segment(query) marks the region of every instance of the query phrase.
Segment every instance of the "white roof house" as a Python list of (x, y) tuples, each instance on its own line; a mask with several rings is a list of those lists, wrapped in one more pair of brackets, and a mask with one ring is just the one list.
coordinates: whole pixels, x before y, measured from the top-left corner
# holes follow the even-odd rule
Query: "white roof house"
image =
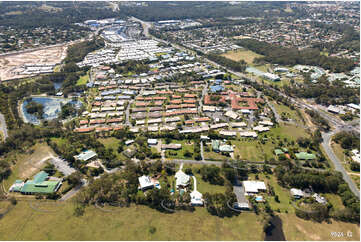
[(244, 132), (240, 132), (240, 136), (243, 137), (252, 137), (256, 138), (258, 136), (256, 132), (252, 131), (246, 131)]
[(266, 126), (273, 126), (273, 122), (266, 120), (262, 120), (264, 121), (260, 121), (259, 124)]
[(81, 153), (78, 155), (74, 156), (75, 159), (83, 161), (87, 161), (97, 156), (97, 155), (94, 151), (90, 150), (86, 150), (88, 151), (85, 151)]
[(222, 130), (218, 133), (225, 136), (236, 136), (237, 134), (237, 132), (236, 131), (232, 131)]
[(157, 145), (158, 141), (157, 139), (148, 139), (147, 141), (148, 145)]
[(355, 149), (350, 152), (353, 154), (352, 157), (351, 157), (354, 162), (360, 163), (360, 154), (358, 150), (356, 149)]
[(254, 131), (263, 132), (268, 131), (271, 129), (269, 127), (261, 126), (263, 125), (259, 125), (253, 128)]
[(265, 183), (260, 181), (243, 181), (244, 191), (245, 189), (245, 195), (251, 195), (257, 193), (261, 191), (266, 191), (267, 189)]
[(239, 128), (246, 127), (247, 127), (247, 124), (244, 122), (234, 122), (230, 124), (232, 128), (236, 128), (241, 127)]
[(190, 193), (191, 199), (191, 204), (194, 205), (201, 205), (199, 206), (203, 205), (203, 201), (202, 194), (199, 192), (195, 190)]
[(290, 191), (292, 196), (296, 198), (300, 198), (304, 196), (304, 194), (302, 190), (294, 188), (291, 188)]
[(175, 175), (176, 181), (176, 185), (177, 189), (179, 187), (184, 187), (188, 185), (190, 180), (190, 176), (186, 174), (181, 170), (178, 170)]
[(215, 112), (216, 111), (216, 107), (214, 106), (203, 106), (202, 108), (204, 112), (208, 111), (209, 112)]
[(225, 116), (233, 119), (237, 119), (238, 118), (238, 114), (231, 110), (227, 111), (227, 113), (226, 111)]
[(140, 187), (139, 188), (143, 190), (145, 189), (152, 188), (154, 187), (154, 183), (151, 180), (149, 176), (146, 176), (144, 175), (138, 178), (140, 185)]

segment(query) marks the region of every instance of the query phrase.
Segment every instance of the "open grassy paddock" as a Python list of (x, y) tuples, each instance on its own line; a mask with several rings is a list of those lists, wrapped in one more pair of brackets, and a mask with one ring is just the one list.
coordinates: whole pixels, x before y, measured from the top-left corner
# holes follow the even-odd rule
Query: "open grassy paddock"
[[(182, 144), (182, 148), (178, 150), (168, 150), (165, 152), (166, 158), (173, 159), (193, 159), (194, 157), (193, 153), (194, 149), (194, 147), (193, 142), (190, 143), (186, 140), (172, 140), (171, 143)], [(191, 157), (185, 157), (183, 153), (187, 150), (192, 154), (193, 158)], [(166, 143), (165, 140), (162, 140), (163, 145), (164, 144)]]
[[(220, 218), (209, 214), (205, 208), (196, 208), (195, 213), (183, 211), (172, 214), (165, 214), (144, 206), (137, 206), (133, 205), (128, 208), (112, 208), (113, 213), (107, 213), (93, 206), (87, 207), (83, 216), (77, 217), (73, 215), (75, 204), (68, 202), (49, 213), (39, 212), (34, 210), (29, 206), (28, 202), (20, 201), (11, 211), (0, 220), (0, 239), (3, 240), (263, 240), (263, 236), (262, 226), (259, 221), (259, 217), (253, 213), (243, 213), (237, 216), (230, 218)], [(151, 227), (155, 227), (155, 233), (151, 232)], [(10, 234), (9, 231), (15, 231)], [(47, 210), (51, 210), (50, 206)]]
[[(285, 235), (286, 240), (302, 240), (306, 241), (310, 240), (327, 241), (360, 241), (360, 230), (359, 225), (355, 224), (332, 220), (329, 224), (325, 222), (320, 223), (302, 219), (297, 217), (295, 214), (281, 214), (279, 215), (283, 222), (283, 231)], [(340, 237), (332, 236), (330, 232), (343, 232), (344, 236)], [(352, 232), (349, 233), (350, 237), (347, 236), (347, 232)]]
[(301, 118), (297, 112), (296, 110), (293, 110), (288, 107), (287, 106), (282, 104), (278, 104), (277, 102), (273, 101), (272, 102), (278, 114), (282, 117), (282, 114), (284, 114), (284, 116), (291, 119), (299, 124), (303, 125), (302, 119)]
[[(121, 160), (125, 160), (126, 158), (122, 153), (118, 153), (118, 149), (120, 141), (120, 140), (114, 137), (110, 137), (108, 138), (102, 138), (98, 139), (106, 148), (107, 149), (112, 148), (110, 149), (113, 149), (114, 156), (115, 154), (117, 158)], [(126, 149), (126, 147), (123, 148)]]
[(88, 73), (85, 75), (80, 77), (77, 82), (76, 84), (77, 86), (82, 85), (84, 85), (88, 82), (89, 78), (89, 73)]
[(5, 190), (9, 189), (12, 184), (18, 179), (23, 179), (30, 178), (42, 168), (46, 163), (47, 158), (52, 155), (54, 155), (54, 151), (45, 143), (38, 143), (29, 149), (28, 153), (16, 153), (9, 157), (13, 162), (12, 167), (12, 172), (10, 176), (4, 181)]
[(223, 54), (222, 55), (222, 56), (232, 60), (234, 61), (238, 61), (243, 60), (248, 64), (254, 63), (253, 62), (255, 58), (263, 57), (262, 56), (252, 51), (248, 50), (240, 49), (236, 49), (238, 50), (229, 51)]

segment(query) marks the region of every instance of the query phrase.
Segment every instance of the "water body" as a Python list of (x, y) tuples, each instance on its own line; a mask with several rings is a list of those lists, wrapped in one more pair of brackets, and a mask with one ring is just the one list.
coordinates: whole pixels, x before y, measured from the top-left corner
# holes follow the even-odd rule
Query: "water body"
[(261, 76), (265, 74), (266, 73), (256, 68), (252, 67), (247, 67), (245, 71), (253, 74), (257, 76)]
[(56, 91), (60, 89), (62, 86), (62, 82), (53, 82), (54, 87)]
[[(61, 106), (70, 103), (74, 104), (76, 108), (80, 108), (82, 104), (82, 103), (78, 101), (74, 101), (70, 99), (63, 98), (43, 97), (32, 97), (32, 101), (42, 104), (44, 107), (44, 112), (42, 118), (45, 120), (51, 120), (57, 118), (61, 110)], [(25, 121), (33, 124), (38, 125), (40, 124), (40, 120), (34, 115), (28, 113), (26, 109), (26, 104), (27, 106), (28, 102), (26, 99), (22, 104), (21, 109), (24, 115)]]
[(271, 222), (272, 226), (271, 230), (267, 232), (264, 240), (267, 241), (286, 241), (282, 226), (282, 220), (277, 216), (273, 216), (270, 222)]

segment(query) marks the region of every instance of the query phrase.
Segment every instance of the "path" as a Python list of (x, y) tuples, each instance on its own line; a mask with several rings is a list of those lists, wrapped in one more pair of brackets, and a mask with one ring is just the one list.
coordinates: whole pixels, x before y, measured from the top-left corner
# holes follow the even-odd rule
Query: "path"
[(8, 137), (8, 132), (5, 119), (3, 114), (0, 113), (0, 130), (3, 136), (4, 142)]
[(204, 156), (204, 148), (203, 141), (201, 141), (200, 144), (200, 152), (203, 163), (205, 161)]

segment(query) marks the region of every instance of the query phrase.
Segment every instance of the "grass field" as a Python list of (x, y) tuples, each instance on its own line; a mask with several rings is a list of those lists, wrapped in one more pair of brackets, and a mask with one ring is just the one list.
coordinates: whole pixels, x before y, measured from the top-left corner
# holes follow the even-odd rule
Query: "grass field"
[[(178, 212), (174, 214), (164, 214), (144, 206), (132, 206), (128, 208), (113, 208), (113, 213), (106, 213), (92, 206), (86, 208), (84, 216), (78, 217), (73, 216), (74, 206), (72, 203), (67, 203), (50, 213), (38, 212), (30, 208), (28, 203), (22, 201), (18, 203), (19, 204), (0, 220), (0, 239), (3, 240), (263, 240), (264, 237), (261, 224), (258, 216), (253, 213), (243, 213), (237, 216), (230, 218), (220, 218), (209, 214), (205, 208), (196, 208), (196, 212)], [(150, 232), (151, 227), (155, 227), (155, 233)]]
[(248, 50), (245, 50), (239, 49), (237, 50), (229, 51), (223, 54), (222, 55), (222, 56), (232, 60), (237, 61), (243, 60), (248, 64), (254, 63), (253, 62), (256, 57), (257, 58), (262, 57), (262, 55), (260, 55), (252, 51)]
[(257, 140), (245, 139), (242, 138), (241, 140), (237, 140), (231, 141), (232, 145), (235, 145), (234, 155), (235, 157), (239, 156), (240, 159), (245, 159), (251, 161), (262, 161), (265, 159), (264, 154), (272, 155), (272, 148), (273, 146), (269, 143), (268, 143), (264, 145), (258, 143)]
[(335, 143), (337, 142), (331, 142), (331, 146), (335, 154), (340, 161), (347, 172), (358, 173), (360, 172), (354, 171), (351, 170), (349, 162), (353, 161), (352, 160), (351, 158), (343, 154), (345, 150), (340, 146), (342, 145)]
[(117, 156), (117, 158), (121, 160), (125, 160), (126, 158), (122, 153), (118, 153), (119, 142), (121, 141), (114, 137), (110, 137), (108, 138), (102, 138), (98, 139), (107, 149), (111, 148), (113, 149), (113, 153)]
[[(273, 175), (266, 175), (262, 173), (258, 173), (258, 180), (263, 181), (267, 184), (271, 185), (274, 189), (275, 195), (278, 195), (280, 203), (276, 202), (273, 196), (267, 196), (266, 198), (269, 203), (269, 204), (274, 211), (278, 210), (282, 213), (294, 213), (295, 211), (293, 207), (290, 203), (291, 199), (291, 195), (288, 189), (281, 187), (277, 182), (277, 178)], [(256, 174), (250, 174), (248, 179), (251, 180), (256, 180), (255, 175)]]
[(30, 178), (44, 166), (47, 157), (54, 154), (53, 150), (46, 144), (42, 143), (38, 143), (29, 149), (30, 153), (23, 153), (19, 154), (19, 153), (14, 154), (11, 158), (15, 163), (12, 167), (12, 172), (10, 176), (4, 181), (5, 189), (7, 189), (18, 179), (23, 179)]
[[(302, 240), (307, 241), (311, 240), (328, 241), (332, 240), (339, 241), (349, 240), (350, 241), (360, 241), (360, 230), (359, 225), (332, 220), (330, 224), (325, 222), (319, 223), (308, 220), (304, 220), (299, 218), (294, 214), (281, 214), (279, 215), (283, 222), (283, 231), (285, 235), (286, 240)], [(343, 237), (337, 237), (331, 236), (331, 232), (341, 232), (345, 233)], [(346, 233), (349, 231), (352, 233), (352, 237), (347, 237)]]
[(284, 113), (285, 116), (295, 121), (299, 124), (303, 124), (301, 117), (298, 114), (296, 110), (293, 110), (286, 106), (287, 105), (278, 104), (274, 101), (272, 101), (272, 103), (274, 106), (278, 114), (282, 117), (282, 113)]
[(209, 160), (223, 160), (228, 158), (230, 157), (227, 157), (221, 154), (222, 153), (217, 153), (212, 151), (212, 145), (210, 144), (206, 145), (204, 142), (204, 147), (206, 146), (208, 147), (210, 151), (208, 152), (207, 153), (204, 149), (204, 159)]
[[(193, 155), (194, 148), (193, 143), (191, 144), (188, 143), (187, 140), (172, 140), (171, 143), (173, 143), (182, 144), (182, 148), (178, 150), (168, 150), (165, 152), (166, 158), (177, 159), (190, 159), (193, 157), (186, 157), (184, 156), (184, 152), (187, 150)], [(165, 141), (162, 141), (163, 144), (165, 144)], [(177, 155), (173, 155), (170, 153), (173, 153)]]
[[(226, 189), (225, 186), (215, 185), (209, 183), (202, 180), (201, 175), (197, 173), (194, 173), (195, 178), (196, 176), (197, 184), (197, 190), (203, 194), (207, 192), (211, 194), (218, 193), (225, 193)], [(193, 168), (201, 168), (202, 166), (203, 165), (191, 164), (184, 164), (183, 169), (183, 171), (187, 168), (189, 167), (193, 169), (193, 173), (195, 169)], [(179, 167), (177, 164), (177, 171)], [(191, 181), (193, 185), (193, 178)]]
[(86, 85), (87, 81), (88, 83), (89, 78), (89, 74), (88, 73), (85, 75), (80, 77), (77, 82), (76, 84), (77, 85), (75, 86)]
[(332, 194), (328, 193), (326, 194), (322, 194), (322, 196), (324, 196), (328, 202), (332, 204), (333, 206), (333, 208), (337, 209), (341, 209), (345, 208), (340, 197), (341, 196), (339, 196), (335, 194)]

